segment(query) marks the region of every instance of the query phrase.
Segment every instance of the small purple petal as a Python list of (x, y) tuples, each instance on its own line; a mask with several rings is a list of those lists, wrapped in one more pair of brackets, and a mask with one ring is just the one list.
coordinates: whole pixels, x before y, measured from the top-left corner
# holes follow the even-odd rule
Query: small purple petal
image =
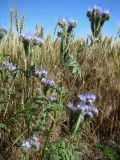
[(84, 95), (78, 95), (78, 97), (81, 101), (86, 102), (86, 96)]
[(74, 102), (68, 102), (67, 106), (70, 110), (74, 111), (78, 111), (79, 110), (76, 106), (76, 105), (72, 103)]
[(92, 112), (94, 115), (98, 115), (99, 112), (97, 108), (93, 107), (89, 107), (88, 111)]
[(92, 118), (93, 117), (93, 113), (88, 111), (89, 112), (85, 112), (84, 117), (86, 120), (88, 118)]
[(78, 105), (77, 103), (77, 108), (82, 111), (86, 111), (88, 108), (88, 106), (86, 104), (80, 103)]

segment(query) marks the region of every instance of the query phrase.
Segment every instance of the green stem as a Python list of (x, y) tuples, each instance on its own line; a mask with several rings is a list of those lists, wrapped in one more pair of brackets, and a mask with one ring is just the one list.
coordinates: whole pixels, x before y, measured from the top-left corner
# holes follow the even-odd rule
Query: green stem
[(26, 46), (25, 51), (25, 65), (26, 79), (26, 84), (25, 89), (26, 97), (28, 100), (29, 94), (29, 77), (28, 73), (29, 67), (29, 58), (30, 50), (30, 46), (29, 42)]
[(49, 141), (51, 132), (54, 125), (55, 124), (56, 112), (54, 112), (54, 120), (52, 120), (51, 126), (50, 126), (46, 140), (44, 146), (42, 150), (41, 159), (42, 160), (43, 160), (45, 153), (47, 145)]
[(76, 134), (77, 131), (81, 122), (83, 121), (83, 113), (80, 113), (78, 117), (78, 119), (74, 129), (73, 134)]

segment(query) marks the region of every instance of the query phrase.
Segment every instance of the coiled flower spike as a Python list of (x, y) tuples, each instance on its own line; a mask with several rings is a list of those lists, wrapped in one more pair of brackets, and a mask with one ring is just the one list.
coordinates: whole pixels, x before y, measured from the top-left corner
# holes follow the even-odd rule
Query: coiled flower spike
[(102, 18), (105, 22), (105, 20), (109, 20), (110, 18), (110, 14), (108, 10), (104, 11), (103, 10), (102, 16)]
[(64, 18), (58, 20), (58, 25), (62, 28), (67, 27), (67, 20)]
[[(75, 28), (77, 24), (77, 21), (75, 20), (68, 20), (64, 18), (58, 20), (58, 24), (62, 29), (66, 29), (68, 34), (69, 33), (74, 29), (72, 28)], [(59, 31), (59, 33), (60, 33), (60, 32)], [(59, 35), (59, 34), (58, 33), (58, 35)]]

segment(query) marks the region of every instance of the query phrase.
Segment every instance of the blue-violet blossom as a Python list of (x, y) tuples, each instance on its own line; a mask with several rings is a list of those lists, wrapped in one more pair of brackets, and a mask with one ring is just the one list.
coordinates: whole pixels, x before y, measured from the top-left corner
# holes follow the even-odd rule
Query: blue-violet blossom
[(54, 80), (51, 80), (47, 78), (43, 78), (42, 81), (42, 83), (46, 86), (47, 86), (51, 87), (55, 85), (55, 84)]
[(6, 60), (5, 62), (4, 60), (2, 64), (4, 68), (9, 70), (10, 71), (15, 71), (17, 69), (15, 64), (11, 63), (10, 63)]
[(30, 33), (24, 33), (26, 34), (21, 34), (21, 38), (25, 41), (30, 42), (37, 44), (43, 44), (44, 42), (43, 38), (37, 36), (37, 35)]
[(38, 69), (34, 71), (34, 73), (37, 77), (38, 76), (46, 77), (48, 73), (48, 71), (44, 69)]
[(36, 148), (37, 152), (39, 149), (41, 144), (40, 143), (39, 139), (34, 135), (32, 137), (22, 141), (21, 148), (22, 146), (22, 148), (27, 150), (32, 148)]

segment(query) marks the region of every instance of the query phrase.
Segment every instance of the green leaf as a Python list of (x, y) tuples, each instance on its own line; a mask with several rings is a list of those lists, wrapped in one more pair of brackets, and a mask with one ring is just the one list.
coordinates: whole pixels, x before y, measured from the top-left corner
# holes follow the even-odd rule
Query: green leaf
[(2, 130), (6, 128), (6, 125), (2, 123), (0, 123), (0, 130)]

